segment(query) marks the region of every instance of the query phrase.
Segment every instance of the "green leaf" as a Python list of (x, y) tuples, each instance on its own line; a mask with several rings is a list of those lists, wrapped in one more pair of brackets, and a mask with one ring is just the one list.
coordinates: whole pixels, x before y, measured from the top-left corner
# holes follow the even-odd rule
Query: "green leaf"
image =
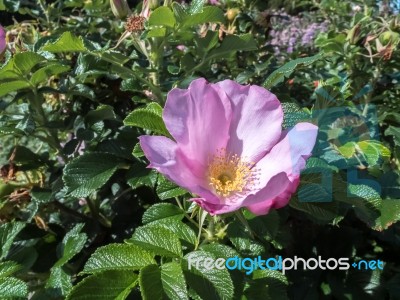
[(362, 141), (357, 143), (359, 150), (361, 150), (366, 159), (367, 162), (369, 166), (373, 166), (379, 163), (380, 158), (385, 159), (383, 160), (388, 161), (390, 158), (391, 154), (390, 150), (381, 143), (382, 142), (371, 140), (367, 140), (369, 141)]
[(396, 146), (400, 146), (400, 128), (395, 127), (393, 126), (389, 126), (388, 129), (385, 130), (385, 135), (391, 135), (393, 136), (393, 140), (396, 145)]
[(172, 5), (173, 11), (176, 19), (178, 23), (182, 23), (188, 15), (186, 12), (186, 11), (182, 5), (176, 2), (173, 2)]
[(0, 294), (2, 298), (2, 299), (17, 298), (23, 298), (27, 297), (28, 291), (28, 289), (26, 283), (19, 279), (11, 277), (6, 277), (4, 278), (0, 278)]
[(284, 80), (284, 78), (290, 76), (298, 67), (311, 65), (312, 64), (323, 57), (323, 53), (319, 53), (319, 54), (309, 57), (299, 58), (294, 60), (287, 63), (283, 66), (271, 73), (265, 81), (263, 85), (266, 89), (269, 89), (273, 87)]
[(53, 267), (51, 270), (50, 276), (48, 280), (47, 279), (46, 287), (47, 289), (51, 288), (57, 290), (53, 293), (57, 293), (58, 296), (63, 297), (61, 296), (66, 296), (72, 289), (72, 287), (71, 276), (66, 273), (63, 269), (62, 267)]
[(63, 180), (67, 188), (69, 194), (74, 197), (86, 197), (104, 185), (124, 161), (118, 157), (108, 153), (96, 153), (86, 153), (67, 164), (64, 170)]
[(167, 219), (182, 220), (183, 216), (184, 216), (184, 212), (182, 209), (175, 205), (168, 203), (157, 203), (148, 208), (144, 213), (142, 217), (142, 222), (143, 224), (147, 224), (154, 221), (167, 218)]
[(161, 280), (164, 291), (170, 299), (178, 299), (182, 300), (189, 299), (187, 294), (186, 283), (181, 266), (181, 265), (175, 262), (170, 262), (162, 265), (161, 268)]
[(10, 12), (14, 12), (14, 13), (18, 12), (18, 11), (20, 7), (21, 1), (15, 0), (3, 0), (1, 1), (0, 2), (0, 8), (3, 9), (4, 9)]
[(22, 131), (27, 135), (31, 135), (35, 130), (36, 128), (35, 122), (32, 116), (31, 115), (27, 115), (14, 127)]
[(153, 131), (154, 132), (166, 136), (170, 136), (170, 135), (165, 126), (164, 122), (162, 118), (162, 107), (156, 103), (149, 103), (145, 108), (141, 108), (137, 109), (132, 112), (126, 117), (124, 121), (124, 125), (129, 126), (134, 126)]
[[(337, 210), (338, 210), (336, 202), (327, 202), (321, 203), (315, 202), (300, 202), (296, 197), (292, 197), (289, 205), (293, 208), (307, 213), (318, 220), (324, 222), (329, 222), (333, 220), (337, 215)], [(310, 197), (311, 193), (315, 192), (315, 189), (310, 189)], [(317, 199), (317, 195), (313, 194), (313, 200)], [(324, 196), (326, 194), (322, 190), (318, 190), (318, 192), (322, 192)], [(306, 200), (308, 196), (304, 196)], [(308, 189), (303, 189), (306, 190)]]
[(188, 299), (185, 280), (180, 264), (173, 262), (162, 264), (161, 269), (156, 265), (150, 265), (141, 269), (139, 275), (139, 283), (142, 296), (143, 299), (163, 299), (163, 295), (165, 292), (169, 299)]
[(212, 50), (207, 57), (207, 60), (213, 59), (215, 58), (226, 57), (227, 55), (236, 51), (245, 51), (256, 50), (257, 46), (256, 42), (251, 34), (244, 34), (242, 35), (230, 35), (226, 36), (219, 47)]
[(380, 209), (380, 216), (376, 221), (376, 223), (373, 229), (381, 231), (386, 229), (395, 223), (399, 221), (400, 221), (400, 199), (383, 199), (382, 202)]
[(248, 221), (250, 227), (258, 236), (263, 238), (267, 241), (271, 242), (275, 248), (282, 249), (283, 247), (280, 241), (285, 239), (284, 234), (280, 230), (280, 219), (279, 215), (276, 210), (271, 210), (267, 215), (259, 216), (254, 215), (248, 211), (243, 212), (245, 217)]
[(265, 250), (264, 246), (258, 242), (253, 240), (243, 224), (237, 221), (230, 224), (228, 228), (228, 236), (230, 240), (234, 246), (241, 254), (249, 256), (255, 256), (262, 255)]
[(38, 203), (47, 203), (51, 201), (52, 199), (52, 190), (48, 189), (34, 188), (31, 191), (31, 196), (34, 201)]
[(252, 280), (249, 285), (246, 289), (244, 294), (250, 299), (281, 300), (288, 300), (287, 291), (288, 281), (286, 277), (282, 273), (278, 271), (271, 270), (265, 269), (267, 270), (255, 270), (253, 274)]
[(0, 259), (4, 258), (7, 255), (10, 248), (15, 238), (18, 234), (25, 226), (26, 225), (22, 222), (11, 222), (3, 224), (0, 227), (0, 238), (1, 252)]
[(182, 222), (171, 217), (172, 218), (166, 218), (155, 221), (147, 224), (146, 226), (151, 226), (162, 227), (172, 232), (180, 239), (189, 243), (193, 245), (195, 245), (197, 237), (196, 238), (196, 233), (186, 224)]
[(155, 170), (146, 168), (144, 164), (140, 163), (134, 163), (130, 169), (127, 174), (127, 183), (134, 189), (135, 189), (141, 186), (147, 186), (153, 188), (155, 185), (157, 181), (158, 175), (156, 171)]
[(161, 200), (164, 200), (172, 198), (183, 195), (187, 193), (187, 191), (179, 187), (175, 184), (170, 181), (163, 176), (159, 176), (159, 179), (158, 184), (156, 190), (157, 194)]
[(131, 239), (127, 241), (141, 247), (158, 255), (170, 257), (182, 257), (182, 251), (181, 244), (178, 237), (172, 232), (162, 227), (154, 226), (143, 226), (137, 228), (134, 233)]
[(57, 63), (51, 63), (33, 73), (30, 80), (32, 84), (36, 86), (43, 82), (47, 80), (52, 76), (60, 74), (68, 71), (71, 67)]
[(375, 189), (368, 185), (362, 184), (354, 184), (348, 183), (348, 192), (351, 196), (355, 196), (364, 199), (368, 201), (376, 207), (379, 207), (381, 198), (380, 195)]
[(34, 52), (22, 52), (14, 55), (0, 70), (0, 77), (2, 80), (9, 79), (15, 79), (19, 78), (21, 79), (25, 77), (29, 73), (33, 67), (42, 62), (46, 60), (44, 57)]
[(87, 51), (87, 47), (86, 47), (82, 38), (83, 37), (78, 37), (74, 36), (71, 32), (65, 32), (54, 42), (50, 42), (43, 46), (40, 50), (54, 53), (63, 52), (80, 52)]
[(146, 35), (147, 38), (156, 37), (164, 37), (166, 34), (166, 28), (154, 28), (150, 30), (149, 30)]
[(344, 157), (347, 158), (352, 158), (356, 151), (356, 145), (358, 145), (354, 142), (347, 142), (347, 143), (339, 147), (338, 148), (339, 153)]
[[(190, 288), (193, 289), (200, 298), (209, 300), (216, 299), (233, 299), (234, 289), (233, 282), (227, 269), (218, 269), (216, 268), (208, 269), (204, 267), (204, 260), (211, 258), (216, 259), (216, 257), (209, 252), (201, 251), (195, 251), (186, 255), (183, 261), (183, 269), (186, 280)], [(189, 266), (189, 255), (191, 262), (200, 262)]]
[(114, 111), (112, 106), (108, 105), (99, 105), (96, 109), (89, 112), (87, 114), (85, 118), (86, 123), (90, 126), (89, 127), (96, 123), (100, 121), (107, 120), (117, 120), (117, 117)]
[(55, 263), (53, 267), (61, 267), (71, 259), (82, 250), (85, 244), (88, 236), (84, 233), (80, 233), (83, 227), (83, 224), (78, 224), (68, 232), (63, 239), (61, 246), (62, 250), (62, 255), (60, 259)]
[(163, 296), (163, 292), (161, 280), (161, 271), (157, 265), (148, 265), (140, 270), (139, 277), (139, 284), (142, 297), (143, 300), (162, 300)]
[(90, 276), (84, 279), (75, 286), (67, 297), (67, 300), (122, 300), (126, 298), (137, 284), (138, 280), (138, 276), (131, 271), (120, 270), (118, 271), (107, 271)]
[(111, 244), (98, 248), (92, 255), (84, 266), (82, 273), (94, 273), (111, 270), (138, 270), (145, 266), (156, 263), (150, 253), (135, 245), (129, 244)]
[(174, 8), (175, 14), (178, 14), (180, 18), (182, 18), (181, 24), (179, 24), (183, 27), (186, 27), (193, 26), (206, 23), (221, 23), (225, 22), (224, 12), (219, 8), (214, 6), (209, 6), (203, 7), (203, 8), (202, 12), (191, 15), (183, 14), (175, 4)]
[(221, 244), (213, 243), (215, 244), (208, 244), (202, 245), (200, 250), (207, 252), (212, 253), (213, 256), (220, 258), (225, 258), (225, 259), (236, 256), (240, 256), (239, 253), (229, 246)]
[(0, 86), (0, 97), (1, 97), (11, 92), (15, 92), (15, 91), (31, 87), (29, 83), (30, 82), (18, 80), (16, 81), (14, 81), (6, 83), (1, 83)]
[(152, 12), (148, 20), (148, 25), (151, 26), (163, 26), (174, 27), (174, 26), (176, 22), (174, 15), (174, 14), (170, 8), (166, 6), (160, 6)]
[(15, 262), (13, 261), (3, 261), (5, 262), (0, 262), (0, 278), (6, 277), (11, 275), (21, 269), (22, 267)]
[(188, 13), (191, 15), (199, 13), (201, 13), (203, 10), (205, 0), (193, 0), (190, 5), (188, 9)]
[(144, 153), (142, 149), (141, 148), (140, 143), (137, 143), (134, 147), (132, 151), (132, 155), (137, 158), (140, 158), (144, 156)]
[(334, 194), (335, 200), (341, 202), (349, 204), (353, 207), (356, 214), (359, 218), (370, 226), (374, 227), (379, 217), (380, 213), (379, 211), (382, 203), (382, 200), (379, 193), (376, 190), (369, 186), (364, 184), (353, 184), (344, 182), (341, 186), (338, 185), (339, 189), (335, 190), (333, 194)]
[(288, 102), (284, 102), (282, 103), (283, 115), (283, 122), (282, 127), (285, 129), (293, 127), (298, 123), (301, 122), (308, 121), (311, 119), (311, 115), (299, 107), (297, 104)]

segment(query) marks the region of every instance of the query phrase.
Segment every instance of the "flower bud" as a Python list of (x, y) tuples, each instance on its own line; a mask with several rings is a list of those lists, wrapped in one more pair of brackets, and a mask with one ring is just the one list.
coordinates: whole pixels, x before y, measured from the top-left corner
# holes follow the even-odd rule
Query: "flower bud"
[(148, 0), (148, 4), (149, 8), (153, 10), (157, 8), (158, 6), (159, 8), (159, 0)]
[(0, 24), (0, 59), (1, 59), (6, 49), (6, 33), (3, 27)]
[(392, 31), (384, 31), (379, 37), (380, 42), (384, 45), (386, 45), (390, 43), (395, 44), (399, 41), (399, 33)]
[(231, 23), (235, 18), (240, 12), (241, 11), (237, 8), (232, 8), (228, 9), (228, 10), (226, 14), (227, 14), (227, 18)]
[(111, 8), (112, 11), (115, 16), (116, 17), (120, 19), (125, 19), (131, 12), (131, 11), (126, 0), (110, 0), (110, 4)]
[(360, 40), (361, 36), (361, 25), (358, 23), (348, 32), (347, 39), (350, 43), (354, 45), (355, 44)]

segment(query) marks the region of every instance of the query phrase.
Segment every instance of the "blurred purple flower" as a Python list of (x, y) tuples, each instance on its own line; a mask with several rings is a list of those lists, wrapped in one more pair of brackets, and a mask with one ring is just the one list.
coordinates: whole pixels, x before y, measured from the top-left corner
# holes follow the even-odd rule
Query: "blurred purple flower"
[(6, 48), (6, 33), (3, 27), (0, 24), (0, 55), (1, 55), (5, 52)]
[(188, 48), (184, 45), (177, 45), (176, 48), (177, 49), (180, 51), (182, 51), (182, 52), (186, 50)]
[(268, 44), (274, 47), (275, 54), (279, 54), (282, 50), (291, 53), (296, 50), (299, 46), (307, 48), (313, 47), (313, 43), (318, 34), (327, 31), (329, 23), (326, 21), (320, 23), (312, 21), (314, 18), (295, 16), (291, 16), (282, 10), (280, 11), (269, 12), (274, 17), (270, 19), (272, 28), (269, 32), (270, 39)]

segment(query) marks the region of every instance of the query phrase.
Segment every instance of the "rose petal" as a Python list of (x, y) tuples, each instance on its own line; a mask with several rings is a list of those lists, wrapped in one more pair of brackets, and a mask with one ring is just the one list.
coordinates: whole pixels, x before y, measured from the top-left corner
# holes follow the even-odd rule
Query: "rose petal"
[(233, 114), (229, 133), (230, 137), (228, 144), (228, 151), (245, 157), (252, 162), (256, 162), (264, 156), (277, 142), (281, 136), (281, 127), (283, 119), (283, 113), (281, 105), (276, 96), (267, 90), (261, 87), (253, 85), (244, 86), (230, 80), (226, 80), (216, 84), (228, 95), (232, 105), (232, 110)]
[(6, 47), (6, 35), (5, 31), (1, 25), (0, 26), (0, 54), (1, 54), (5, 51)]
[[(278, 196), (277, 197), (260, 202), (252, 204), (246, 207), (251, 211), (251, 212), (257, 215), (263, 215), (268, 213), (271, 209), (275, 209), (280, 208), (287, 205), (292, 195), (296, 190), (298, 186), (300, 181), (299, 177), (295, 178), (294, 177), (294, 181), (290, 183), (284, 191)], [(254, 195), (257, 197), (258, 194)]]
[(294, 178), (298, 177), (301, 171), (305, 167), (306, 159), (310, 156), (315, 143), (318, 132), (318, 127), (310, 123), (299, 123), (288, 131), (283, 132), (281, 140), (274, 146), (270, 152), (257, 163), (255, 167), (259, 172), (259, 189), (263, 188), (264, 186), (272, 177), (281, 172), (285, 172), (292, 183)]
[(219, 201), (209, 190), (205, 181), (204, 176), (205, 171), (202, 165), (197, 164), (195, 161), (188, 160), (179, 149), (178, 145), (174, 141), (162, 136), (141, 136), (139, 138), (141, 147), (150, 163), (148, 167), (156, 169), (158, 171), (170, 180), (191, 192), (205, 197), (211, 201), (219, 204)]
[(238, 199), (237, 203), (229, 204), (223, 204), (210, 203), (209, 199), (199, 198), (190, 199), (198, 204), (212, 215), (222, 214), (238, 210), (239, 208), (247, 206), (254, 205), (263, 201), (267, 199), (273, 199), (277, 197), (283, 193), (289, 186), (290, 182), (285, 173), (280, 173), (273, 177), (268, 183), (265, 188), (255, 195), (252, 195), (248, 197), (243, 199)]
[(163, 115), (164, 120), (167, 128), (178, 144), (185, 156), (202, 164), (206, 165), (210, 157), (215, 154), (218, 149), (226, 147), (229, 136), (228, 132), (231, 116), (231, 108), (229, 100), (225, 94), (215, 85), (207, 83), (205, 79), (197, 79), (192, 82), (187, 90), (177, 89), (173, 89), (168, 95)]

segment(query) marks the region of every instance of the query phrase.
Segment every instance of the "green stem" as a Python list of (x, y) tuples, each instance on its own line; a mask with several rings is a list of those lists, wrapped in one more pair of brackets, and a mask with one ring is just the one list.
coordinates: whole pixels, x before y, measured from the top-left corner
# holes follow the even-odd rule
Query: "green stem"
[(108, 228), (110, 228), (112, 224), (111, 221), (106, 218), (98, 209), (98, 208), (94, 202), (90, 197), (85, 198), (92, 216), (95, 220), (104, 226)]
[(198, 228), (199, 228), (199, 224), (194, 221), (186, 212), (186, 211), (183, 206), (179, 199), (176, 196), (175, 199), (179, 207), (180, 208), (181, 208), (184, 213), (185, 216), (187, 220), (197, 227)]
[(57, 208), (65, 213), (75, 217), (86, 221), (90, 220), (90, 218), (89, 217), (78, 212), (66, 206), (62, 203), (57, 201), (52, 202), (52, 204)]
[(157, 98), (158, 102), (162, 104), (164, 98), (160, 88), (156, 86), (151, 82), (142, 77), (136, 72), (110, 59), (108, 59), (101, 54), (102, 53), (89, 52), (89, 54), (96, 56), (112, 64), (121, 72), (118, 73), (122, 74), (125, 73), (130, 74), (125, 78), (133, 77), (137, 80), (144, 85), (148, 87), (155, 96)]
[(42, 0), (38, 0), (39, 5), (41, 8), (45, 16), (46, 20), (47, 26), (50, 32), (52, 30), (52, 26), (48, 12), (48, 10), (45, 6), (45, 2)]
[(32, 100), (32, 106), (34, 110), (38, 123), (42, 126), (47, 137), (38, 137), (48, 143), (50, 147), (57, 151), (57, 155), (61, 156), (64, 161), (68, 161), (68, 157), (63, 154), (59, 139), (58, 138), (57, 133), (53, 130), (47, 127), (48, 120), (47, 120), (45, 112), (43, 108), (43, 99), (38, 92), (35, 86), (33, 89), (34, 96)]

